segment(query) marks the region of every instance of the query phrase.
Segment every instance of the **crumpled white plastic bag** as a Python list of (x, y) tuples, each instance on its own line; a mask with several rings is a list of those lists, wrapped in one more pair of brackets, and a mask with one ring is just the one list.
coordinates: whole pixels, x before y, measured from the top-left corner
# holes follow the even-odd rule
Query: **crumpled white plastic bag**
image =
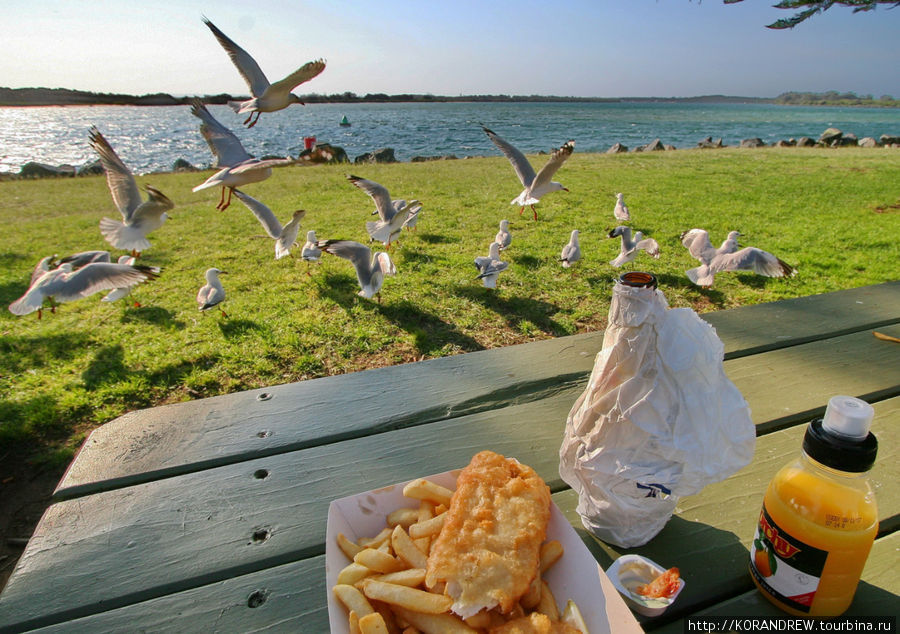
[(570, 411), (560, 454), (560, 475), (579, 495), (578, 511), (586, 529), (602, 540), (624, 547), (640, 546), (655, 537), (671, 516), (680, 497), (698, 493), (705, 485), (724, 479), (750, 462), (755, 448), (755, 428), (745, 399), (723, 371), (724, 348), (714, 329), (689, 308), (669, 309), (663, 293), (655, 288), (638, 288), (615, 283), (607, 328), (587, 386)]

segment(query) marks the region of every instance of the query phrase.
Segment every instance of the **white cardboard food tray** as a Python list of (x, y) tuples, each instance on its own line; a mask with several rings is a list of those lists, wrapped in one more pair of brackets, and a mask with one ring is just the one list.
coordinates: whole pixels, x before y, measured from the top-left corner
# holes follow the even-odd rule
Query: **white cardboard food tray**
[[(591, 634), (642, 632), (641, 627), (607, 576), (555, 504), (552, 504), (547, 539), (558, 539), (564, 547), (564, 555), (544, 576), (556, 598), (561, 614), (569, 598), (577, 603)], [(347, 610), (336, 600), (332, 590), (338, 574), (350, 562), (337, 545), (336, 536), (341, 533), (354, 541), (361, 537), (373, 536), (386, 526), (385, 518), (388, 513), (400, 507), (418, 508), (418, 501), (403, 497), (402, 492), (406, 482), (331, 501), (328, 514), (326, 544), (326, 581), (329, 618), (332, 634), (349, 634)], [(454, 490), (459, 469), (425, 477), (436, 483)]]

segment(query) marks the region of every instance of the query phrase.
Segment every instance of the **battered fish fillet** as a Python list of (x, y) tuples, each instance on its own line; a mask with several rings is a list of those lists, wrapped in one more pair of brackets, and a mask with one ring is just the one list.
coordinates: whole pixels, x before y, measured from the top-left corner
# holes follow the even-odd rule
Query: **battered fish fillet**
[(581, 634), (580, 630), (564, 623), (551, 621), (550, 618), (543, 614), (535, 612), (527, 616), (512, 620), (501, 626), (494, 627), (489, 630), (489, 634)]
[(550, 492), (548, 487), (532, 468), (490, 451), (482, 451), (474, 456), (469, 464), (460, 474), (442, 530), (433, 545), (427, 563), (426, 585), (431, 588), (440, 582), (446, 582), (446, 593), (454, 599), (451, 610), (464, 619), (483, 609), (498, 607), (502, 613), (510, 613), (538, 573), (540, 545), (545, 539), (550, 513)]

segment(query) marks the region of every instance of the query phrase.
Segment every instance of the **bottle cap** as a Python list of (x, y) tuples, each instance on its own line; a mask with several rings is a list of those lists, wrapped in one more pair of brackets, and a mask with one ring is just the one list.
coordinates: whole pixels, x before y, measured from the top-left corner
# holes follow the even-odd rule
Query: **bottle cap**
[(622, 274), (619, 278), (619, 282), (627, 286), (642, 288), (657, 288), (658, 284), (657, 279), (653, 274), (647, 272), (632, 271)]
[(823, 429), (827, 431), (849, 439), (863, 440), (867, 437), (875, 411), (872, 406), (863, 400), (849, 396), (834, 396), (829, 400), (823, 420)]

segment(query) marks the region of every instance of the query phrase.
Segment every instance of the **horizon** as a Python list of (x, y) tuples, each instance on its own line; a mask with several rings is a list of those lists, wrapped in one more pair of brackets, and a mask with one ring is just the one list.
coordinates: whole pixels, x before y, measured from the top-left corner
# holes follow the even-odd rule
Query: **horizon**
[(45, 0), (39, 13), (24, 4), (5, 9), (6, 35), (0, 43), (0, 53), (18, 62), (4, 72), (3, 84), (11, 88), (60, 88), (100, 93), (194, 95), (247, 94), (247, 88), (228, 57), (202, 21), (203, 14), (254, 57), (273, 83), (311, 59), (326, 58), (325, 72), (294, 90), (299, 94), (409, 94), (453, 97), (482, 95), (547, 96), (587, 99), (660, 99), (726, 96), (769, 99), (786, 92), (852, 92), (860, 96), (900, 96), (900, 78), (883, 73), (885, 68), (900, 67), (900, 47), (888, 47), (900, 24), (900, 12), (883, 7), (859, 14), (838, 5), (789, 30), (770, 30), (765, 25), (794, 13), (773, 8), (774, 0), (726, 5), (720, 1), (635, 0), (631, 3), (574, 1), (557, 6), (531, 1), (499, 0), (488, 7), (466, 0), (447, 6), (392, 0), (375, 6), (362, 0), (350, 0), (340, 6), (320, 0), (267, 0), (249, 8), (236, 0), (215, 3), (214, 11), (197, 1), (156, 0), (125, 6), (112, 0), (98, 0), (87, 9), (64, 0)]

